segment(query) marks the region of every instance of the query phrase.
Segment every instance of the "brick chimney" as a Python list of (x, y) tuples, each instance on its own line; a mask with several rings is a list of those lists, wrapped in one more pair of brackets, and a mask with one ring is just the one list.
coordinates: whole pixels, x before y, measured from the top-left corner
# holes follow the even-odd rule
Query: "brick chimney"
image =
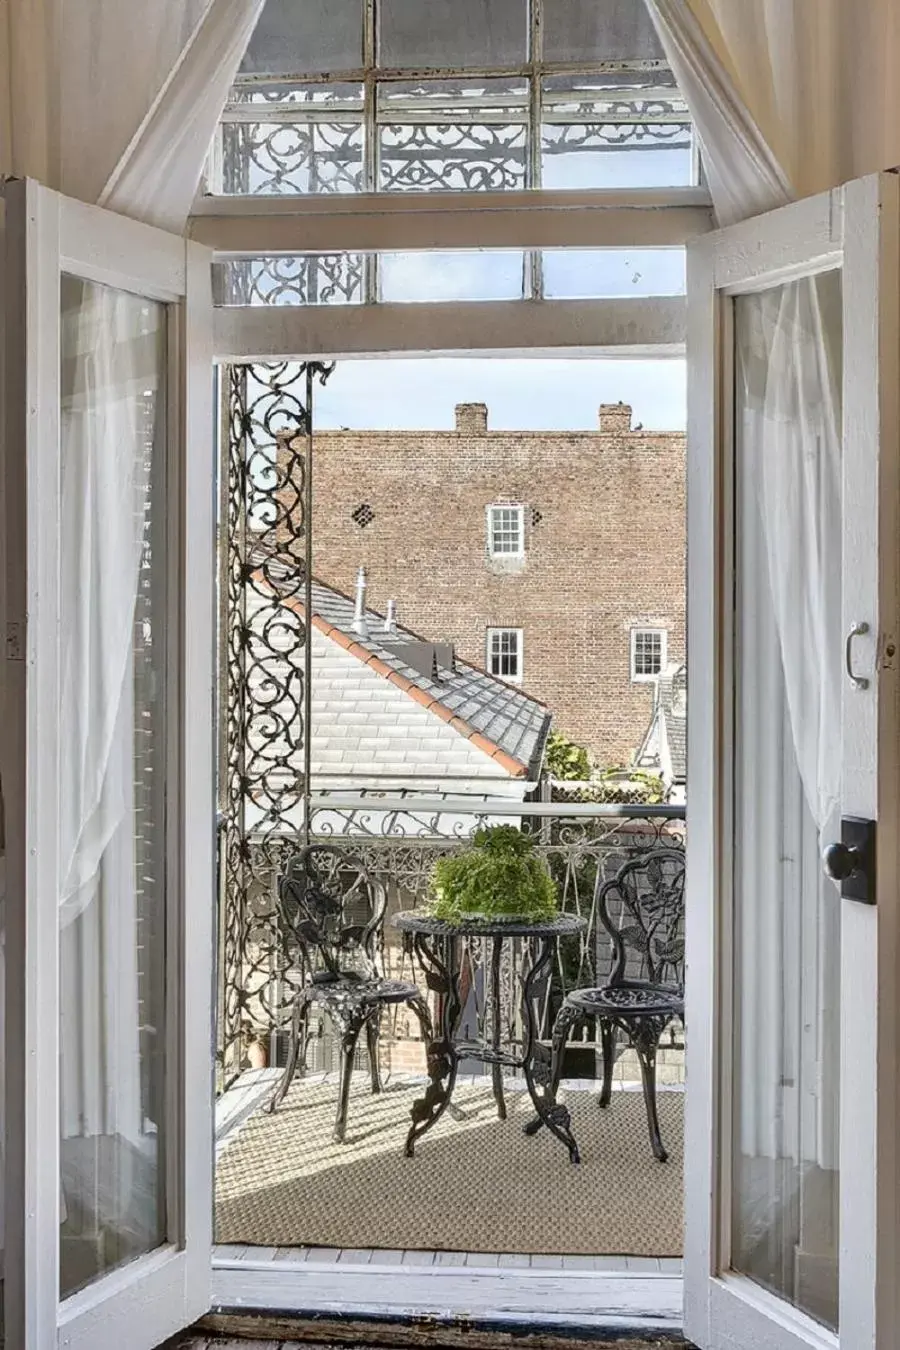
[(618, 434), (630, 432), (632, 428), (632, 407), (620, 401), (615, 404), (604, 404), (599, 406), (599, 429), (602, 433), (613, 434)]
[(487, 425), (488, 409), (485, 403), (462, 403), (455, 406), (456, 433), (471, 435), (481, 435), (487, 433)]

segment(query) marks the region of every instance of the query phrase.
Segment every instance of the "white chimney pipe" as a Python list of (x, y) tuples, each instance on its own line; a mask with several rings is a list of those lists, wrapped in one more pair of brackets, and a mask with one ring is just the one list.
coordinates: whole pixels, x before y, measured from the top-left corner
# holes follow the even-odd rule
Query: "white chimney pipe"
[(367, 580), (365, 568), (361, 566), (357, 574), (354, 617), (352, 627), (353, 631), (364, 638), (370, 636), (366, 616), (366, 600)]
[(396, 599), (389, 599), (387, 603), (387, 612), (385, 617), (384, 628), (384, 632), (397, 632), (396, 613), (397, 604)]

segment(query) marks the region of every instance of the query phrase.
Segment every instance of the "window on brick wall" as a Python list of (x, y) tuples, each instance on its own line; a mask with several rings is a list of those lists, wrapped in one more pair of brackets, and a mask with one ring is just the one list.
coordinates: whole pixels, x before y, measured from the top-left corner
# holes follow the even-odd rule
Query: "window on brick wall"
[(488, 506), (487, 519), (488, 551), (491, 557), (520, 558), (524, 556), (524, 506), (500, 504)]
[(666, 630), (657, 628), (636, 628), (631, 630), (631, 680), (636, 681), (651, 681), (657, 679), (665, 667), (666, 655)]
[(488, 628), (486, 646), (487, 654), (487, 668), (490, 674), (513, 683), (520, 683), (523, 677), (523, 630), (516, 628)]

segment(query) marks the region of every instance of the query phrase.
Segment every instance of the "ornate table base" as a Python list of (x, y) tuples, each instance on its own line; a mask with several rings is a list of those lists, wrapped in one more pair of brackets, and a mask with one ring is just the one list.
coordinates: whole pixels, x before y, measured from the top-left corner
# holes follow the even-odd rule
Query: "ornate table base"
[[(529, 1135), (544, 1125), (567, 1147), (572, 1163), (580, 1160), (568, 1109), (556, 1100), (557, 1081), (554, 1077), (550, 1053), (539, 1042), (535, 1007), (537, 987), (550, 968), (559, 936), (578, 933), (584, 922), (567, 916), (541, 925), (505, 925), (456, 927), (415, 914), (401, 914), (393, 921), (403, 931), (406, 944), (419, 960), (428, 988), (438, 997), (434, 1036), (426, 1042), (428, 1084), (424, 1096), (413, 1105), (412, 1122), (406, 1141), (406, 1156), (413, 1157), (416, 1142), (435, 1125), (451, 1102), (461, 1058), (470, 1057), (492, 1066), (492, 1081), (499, 1119), (507, 1118), (501, 1075), (504, 1067), (521, 1070), (538, 1117), (524, 1128)], [(491, 943), (489, 999), (492, 1013), (490, 1042), (456, 1038), (461, 1012), (459, 945), (464, 936), (480, 936)], [(503, 941), (517, 938), (526, 939), (532, 946), (521, 984), (522, 1043), (520, 1052), (502, 1048), (500, 1034), (500, 964)]]

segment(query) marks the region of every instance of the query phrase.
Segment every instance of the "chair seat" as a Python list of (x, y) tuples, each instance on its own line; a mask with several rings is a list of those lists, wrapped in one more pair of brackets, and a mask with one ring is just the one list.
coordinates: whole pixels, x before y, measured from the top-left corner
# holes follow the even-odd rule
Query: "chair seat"
[(684, 998), (682, 993), (673, 988), (639, 981), (623, 981), (618, 983), (597, 988), (576, 990), (567, 996), (566, 1003), (582, 1011), (587, 1015), (601, 1016), (605, 1013), (611, 1016), (626, 1017), (631, 1015), (643, 1017), (684, 1017)]
[(386, 978), (367, 980), (350, 979), (340, 979), (325, 983), (309, 984), (304, 991), (309, 1002), (326, 1006), (364, 1007), (369, 1004), (384, 1003), (402, 1003), (418, 996), (419, 992), (415, 984)]

